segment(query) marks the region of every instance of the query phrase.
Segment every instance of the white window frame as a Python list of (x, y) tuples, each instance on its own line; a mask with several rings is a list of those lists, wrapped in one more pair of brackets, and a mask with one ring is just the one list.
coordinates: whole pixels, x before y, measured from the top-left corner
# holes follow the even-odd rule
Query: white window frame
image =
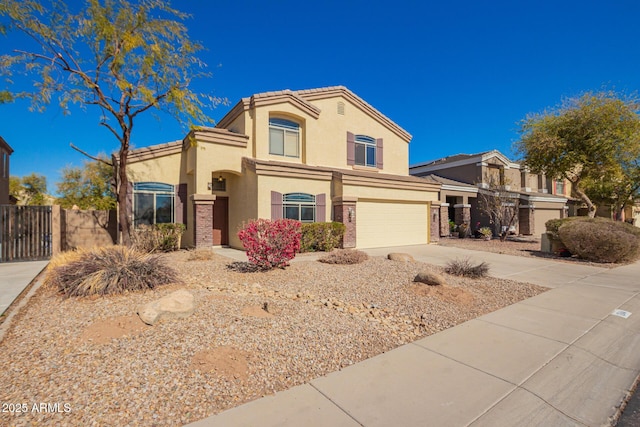
[[(283, 206), (282, 209), (282, 218), (294, 219), (304, 223), (311, 223), (316, 222), (317, 213), (316, 196), (305, 193), (289, 193), (287, 194), (283, 194), (282, 201)], [(313, 220), (306, 219), (302, 220), (302, 208), (313, 207)], [(297, 208), (297, 218), (288, 218), (287, 213), (287, 208)]]
[(158, 212), (157, 199), (159, 195), (164, 196), (170, 196), (171, 198), (170, 221), (167, 223), (175, 223), (175, 189), (174, 185), (157, 182), (139, 182), (133, 183), (132, 206), (132, 212), (134, 228), (140, 228), (141, 217), (136, 217), (137, 200), (136, 195), (153, 195), (153, 218), (150, 225), (157, 224), (157, 214)]
[[(269, 119), (269, 154), (281, 156), (285, 157), (298, 158), (300, 157), (300, 125), (297, 123), (288, 119), (278, 118), (274, 117)], [(277, 133), (282, 135), (282, 149), (281, 151), (276, 147), (274, 142), (271, 137), (272, 133)], [(295, 137), (295, 150), (291, 150), (291, 147), (288, 147), (287, 142), (287, 137)]]
[[(370, 137), (366, 135), (355, 135), (355, 153), (354, 160), (356, 165), (375, 168), (377, 166), (376, 162), (377, 152), (377, 143), (375, 138)], [(359, 163), (358, 159), (358, 150), (359, 146), (364, 152), (364, 161)]]

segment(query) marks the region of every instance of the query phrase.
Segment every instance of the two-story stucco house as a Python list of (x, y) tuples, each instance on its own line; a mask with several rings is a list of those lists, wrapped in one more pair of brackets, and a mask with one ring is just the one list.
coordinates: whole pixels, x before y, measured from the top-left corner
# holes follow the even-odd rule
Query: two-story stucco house
[(550, 219), (562, 218), (569, 214), (570, 182), (563, 180), (553, 180), (541, 175), (531, 173), (524, 167), (510, 160), (497, 150), (473, 154), (460, 154), (410, 166), (410, 175), (423, 177), (442, 184), (439, 198), (441, 202), (441, 236), (449, 235), (448, 219), (453, 220), (457, 224), (465, 223), (473, 227), (478, 223), (482, 226), (489, 225), (489, 219), (480, 212), (478, 193), (484, 191), (495, 185), (513, 193), (513, 198), (519, 199), (516, 231), (524, 235), (537, 235), (545, 232), (545, 222)]
[(10, 203), (9, 187), (10, 173), (10, 157), (13, 152), (13, 150), (5, 140), (0, 136), (0, 205)]
[(132, 182), (130, 212), (134, 225), (164, 222), (181, 222), (187, 226), (182, 245), (194, 247), (225, 245), (242, 248), (236, 232), (250, 219), (263, 218), (272, 219), (289, 218), (307, 222), (339, 221), (347, 225), (344, 246), (362, 248), (427, 243), (438, 236), (439, 212), (438, 192), (441, 185), (434, 181), (410, 176), (408, 171), (409, 133), (345, 87), (338, 86), (310, 90), (266, 92), (242, 99), (212, 128), (203, 128), (193, 131), (182, 140), (130, 151), (128, 171)]

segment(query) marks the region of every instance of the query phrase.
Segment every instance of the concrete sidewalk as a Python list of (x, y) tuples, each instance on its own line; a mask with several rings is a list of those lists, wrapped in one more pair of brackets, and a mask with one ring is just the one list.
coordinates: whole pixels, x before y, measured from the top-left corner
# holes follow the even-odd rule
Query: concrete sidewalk
[(640, 263), (611, 269), (539, 259), (478, 252), (431, 245), (369, 250), (370, 255), (385, 255), (390, 252), (408, 252), (418, 260), (441, 265), (450, 259), (465, 257), (491, 263), (491, 275), (538, 284), (554, 288), (545, 293), (372, 358), (283, 392), (254, 401), (189, 425), (196, 427), (231, 426), (520, 426), (607, 426), (628, 393), (640, 371)]
[(49, 261), (33, 261), (6, 263), (0, 263), (0, 316), (4, 313), (11, 304), (26, 288), (46, 266)]

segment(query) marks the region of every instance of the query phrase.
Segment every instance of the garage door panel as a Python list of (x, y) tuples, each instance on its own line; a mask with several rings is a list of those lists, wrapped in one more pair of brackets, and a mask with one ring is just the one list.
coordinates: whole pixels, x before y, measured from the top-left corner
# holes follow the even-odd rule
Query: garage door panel
[(358, 201), (357, 206), (357, 217), (356, 230), (357, 247), (364, 248), (418, 244), (428, 243), (428, 226), (429, 220), (427, 204), (370, 202)]
[(534, 235), (538, 236), (545, 232), (546, 228), (545, 224), (548, 220), (553, 219), (560, 219), (560, 214), (559, 210), (553, 209), (536, 209), (534, 213)]

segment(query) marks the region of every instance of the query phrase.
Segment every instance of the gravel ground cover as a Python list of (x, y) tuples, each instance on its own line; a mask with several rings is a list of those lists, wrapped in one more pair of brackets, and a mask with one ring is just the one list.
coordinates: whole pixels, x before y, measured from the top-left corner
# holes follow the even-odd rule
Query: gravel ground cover
[[(166, 255), (168, 262), (178, 270), (185, 283), (162, 287), (154, 291), (105, 297), (64, 299), (53, 289), (41, 288), (17, 316), (0, 346), (2, 365), (0, 372), (0, 425), (21, 426), (45, 425), (86, 426), (178, 426), (203, 418), (260, 397), (298, 385), (370, 357), (545, 291), (540, 286), (493, 278), (474, 280), (446, 275), (437, 267), (417, 262), (403, 263), (376, 257), (357, 265), (331, 265), (313, 261), (296, 262), (282, 271), (243, 273), (229, 270), (230, 259), (218, 256), (206, 261), (188, 261), (189, 253), (183, 251)], [(198, 307), (191, 317), (147, 326), (141, 323), (136, 315), (137, 307), (183, 287), (194, 293)], [(427, 270), (443, 274), (448, 285), (434, 287), (411, 282), (418, 272)]]

